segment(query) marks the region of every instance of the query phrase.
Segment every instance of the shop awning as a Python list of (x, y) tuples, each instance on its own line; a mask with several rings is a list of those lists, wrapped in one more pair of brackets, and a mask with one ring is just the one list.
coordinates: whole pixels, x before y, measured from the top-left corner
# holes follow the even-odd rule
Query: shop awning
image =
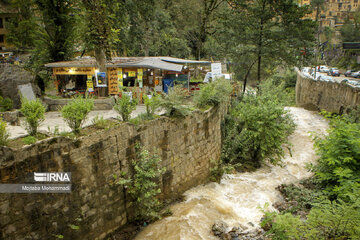
[(115, 67), (135, 67), (142, 68), (159, 69), (168, 71), (181, 72), (183, 67), (183, 65), (175, 64), (163, 61), (161, 59), (157, 58), (144, 58), (143, 60), (136, 62), (129, 63), (124, 63), (116, 64), (116, 63), (110, 66)]
[[(184, 64), (212, 64), (208, 61), (201, 61), (182, 59), (170, 57), (115, 57), (106, 63), (106, 67), (122, 67), (124, 68), (129, 67), (158, 69), (177, 72), (181, 72)], [(71, 61), (67, 61), (57, 62), (45, 64), (45, 67), (59, 68), (63, 68), (70, 67), (68, 68), (77, 67), (96, 67), (96, 62), (95, 58), (91, 57), (84, 57), (82, 58), (78, 58)]]
[(201, 64), (205, 65), (207, 64), (211, 64), (211, 62), (209, 61), (204, 61), (192, 60), (184, 59), (169, 57), (160, 57), (161, 60), (172, 63), (181, 64)]

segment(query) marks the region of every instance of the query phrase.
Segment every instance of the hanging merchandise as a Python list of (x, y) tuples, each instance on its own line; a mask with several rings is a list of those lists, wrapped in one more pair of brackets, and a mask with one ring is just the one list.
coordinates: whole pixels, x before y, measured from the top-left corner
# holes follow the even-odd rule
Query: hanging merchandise
[(87, 75), (87, 92), (94, 92), (93, 82), (92, 77), (92, 75)]
[(142, 88), (143, 88), (143, 69), (139, 68), (138, 70), (137, 68), (137, 80), (139, 84), (139, 87)]
[(107, 87), (107, 83), (106, 74), (105, 72), (97, 72), (96, 75), (96, 86), (99, 87)]
[(134, 71), (129, 71), (128, 73), (128, 77), (136, 77), (136, 72)]
[(115, 68), (110, 68), (109, 67), (108, 72), (109, 90), (109, 94), (114, 95), (118, 94), (119, 93), (118, 80), (118, 76), (117, 69)]
[(118, 68), (118, 73), (117, 71), (118, 77), (118, 86), (120, 91), (122, 90), (123, 84), (123, 73), (122, 68)]

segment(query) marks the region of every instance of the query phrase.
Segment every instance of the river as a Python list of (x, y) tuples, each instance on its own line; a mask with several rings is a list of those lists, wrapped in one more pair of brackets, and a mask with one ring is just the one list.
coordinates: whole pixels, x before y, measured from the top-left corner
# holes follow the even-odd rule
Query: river
[(292, 155), (288, 154), (283, 159), (285, 167), (273, 166), (264, 166), (254, 172), (233, 174), (224, 175), (220, 183), (210, 183), (193, 188), (184, 193), (185, 199), (184, 201), (171, 206), (173, 215), (158, 221), (150, 225), (137, 235), (136, 240), (202, 240), (219, 239), (212, 235), (211, 226), (216, 222), (221, 220), (227, 223), (230, 227), (235, 226), (240, 223), (250, 228), (258, 226), (262, 216), (261, 207), (268, 203), (270, 204), (269, 209), (272, 210), (272, 204), (281, 199), (279, 192), (275, 188), (279, 185), (285, 183), (291, 183), (312, 175), (305, 169), (306, 163), (313, 162), (316, 158), (310, 134), (312, 132), (321, 133), (325, 133), (328, 126), (327, 121), (316, 113), (305, 110), (301, 108), (292, 107), (288, 109), (292, 115), (297, 127), (294, 133), (290, 136), (290, 140), (293, 145), (292, 150)]

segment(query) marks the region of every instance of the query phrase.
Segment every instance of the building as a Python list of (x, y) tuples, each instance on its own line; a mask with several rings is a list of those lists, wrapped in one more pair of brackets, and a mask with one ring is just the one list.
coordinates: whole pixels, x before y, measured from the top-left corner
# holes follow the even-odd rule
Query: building
[(173, 84), (174, 76), (180, 80), (185, 80), (189, 85), (190, 72), (189, 67), (193, 65), (210, 65), (211, 63), (207, 61), (200, 61), (190, 60), (168, 57), (114, 57), (111, 61), (107, 61), (106, 66), (106, 72), (101, 72), (96, 67), (96, 62), (95, 58), (88, 57), (84, 57), (69, 61), (65, 61), (45, 64), (46, 67), (52, 68), (55, 85), (57, 86), (58, 94), (64, 96), (70, 96), (74, 94), (83, 94), (87, 93), (99, 96), (114, 95), (120, 94), (123, 90), (128, 91), (149, 92), (158, 91), (156, 92), (166, 91), (169, 84)]
[[(337, 27), (343, 25), (347, 18), (352, 18), (352, 14), (354, 13), (356, 9), (360, 7), (359, 0), (325, 0), (324, 5), (319, 15), (319, 19), (320, 27)], [(311, 0), (301, 0), (301, 5), (311, 5)], [(308, 16), (315, 21), (316, 17), (316, 9)]]

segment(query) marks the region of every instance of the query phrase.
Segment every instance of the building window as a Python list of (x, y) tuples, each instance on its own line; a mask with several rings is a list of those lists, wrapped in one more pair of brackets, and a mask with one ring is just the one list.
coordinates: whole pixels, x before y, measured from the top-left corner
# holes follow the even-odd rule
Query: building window
[(0, 35), (0, 43), (4, 43), (4, 35), (2, 35), (4, 34)]
[(3, 18), (0, 18), (0, 28), (3, 28)]

